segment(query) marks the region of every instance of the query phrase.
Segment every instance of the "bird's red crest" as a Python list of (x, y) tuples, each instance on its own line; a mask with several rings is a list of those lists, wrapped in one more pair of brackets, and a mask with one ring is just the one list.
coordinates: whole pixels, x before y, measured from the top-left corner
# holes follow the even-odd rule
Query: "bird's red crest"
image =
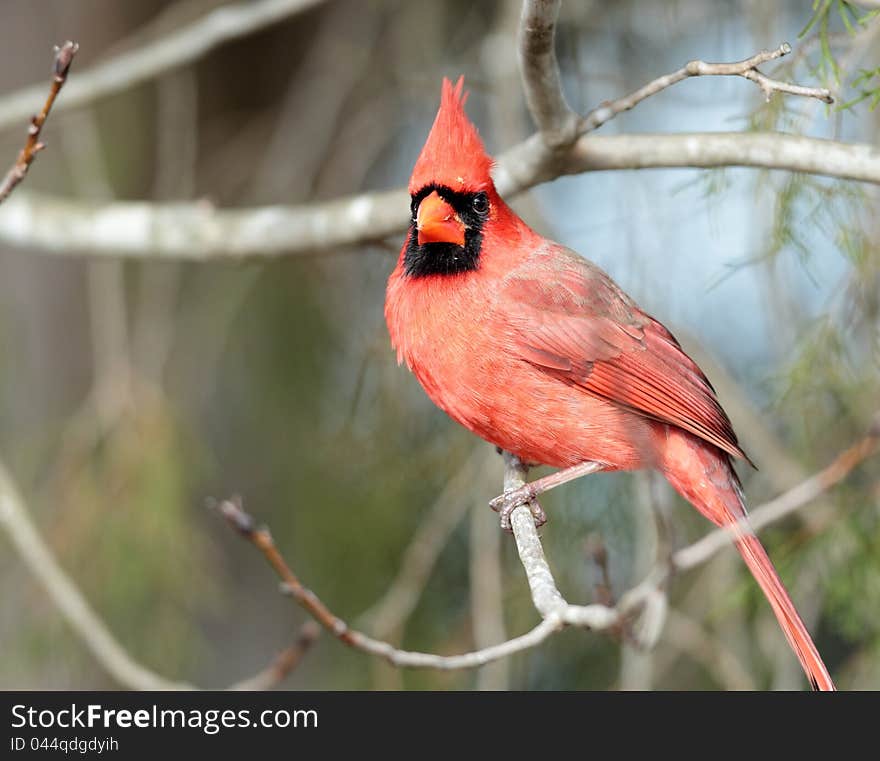
[(454, 86), (446, 77), (443, 81), (440, 107), (429, 135), (412, 173), (409, 189), (412, 194), (431, 183), (447, 185), (454, 190), (473, 190), (486, 189), (491, 183), (490, 171), (493, 163), (486, 151), (476, 128), (466, 115), (464, 108), (468, 93), (463, 90), (463, 75)]

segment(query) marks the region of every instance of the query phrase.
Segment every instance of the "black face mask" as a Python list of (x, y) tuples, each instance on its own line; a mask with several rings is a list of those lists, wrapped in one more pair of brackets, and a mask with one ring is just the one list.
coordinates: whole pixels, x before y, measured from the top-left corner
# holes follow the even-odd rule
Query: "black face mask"
[[(483, 233), (483, 226), (489, 214), (489, 202), (486, 192), (469, 193), (454, 191), (445, 186), (431, 184), (424, 187), (412, 196), (411, 215), (412, 222), (404, 258), (404, 271), (407, 276), (416, 278), (434, 275), (453, 275), (478, 269)], [(421, 201), (434, 191), (452, 207), (464, 225), (464, 245), (445, 242), (430, 242), (419, 244), (416, 217)]]

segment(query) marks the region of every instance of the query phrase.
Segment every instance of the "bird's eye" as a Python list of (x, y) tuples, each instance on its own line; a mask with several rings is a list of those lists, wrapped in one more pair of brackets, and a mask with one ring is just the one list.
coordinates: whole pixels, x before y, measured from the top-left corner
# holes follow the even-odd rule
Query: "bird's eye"
[(482, 216), (489, 212), (489, 202), (485, 193), (477, 193), (472, 200), (472, 209), (478, 214)]
[(412, 198), (411, 203), (411, 220), (414, 224), (416, 221), (417, 215), (419, 202), (417, 198)]

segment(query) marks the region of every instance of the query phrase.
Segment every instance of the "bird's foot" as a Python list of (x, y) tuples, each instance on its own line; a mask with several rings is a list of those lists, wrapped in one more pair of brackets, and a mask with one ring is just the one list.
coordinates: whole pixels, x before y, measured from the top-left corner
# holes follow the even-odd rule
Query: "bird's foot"
[(523, 505), (528, 506), (538, 529), (548, 522), (546, 514), (537, 501), (535, 491), (530, 484), (526, 484), (520, 488), (506, 492), (490, 501), (490, 506), (494, 511), (499, 513), (501, 529), (512, 534), (511, 516), (514, 510)]
[(489, 504), (492, 510), (501, 514), (509, 513), (518, 506), (526, 504), (537, 496), (530, 484), (527, 483), (520, 487), (506, 492), (490, 500)]
[(568, 467), (506, 492), (490, 501), (490, 507), (501, 515), (501, 525), (504, 530), (511, 531), (510, 522), (510, 513), (520, 505), (529, 504), (537, 526), (541, 527), (547, 522), (546, 514), (536, 502), (537, 496), (558, 486), (585, 475), (605, 470), (607, 466), (602, 463), (588, 461), (574, 466)]

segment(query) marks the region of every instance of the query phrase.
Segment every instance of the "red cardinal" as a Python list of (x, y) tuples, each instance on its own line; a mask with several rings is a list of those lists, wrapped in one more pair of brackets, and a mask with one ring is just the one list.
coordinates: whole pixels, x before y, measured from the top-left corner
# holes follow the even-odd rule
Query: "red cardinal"
[(833, 682), (810, 636), (763, 547), (744, 522), (746, 507), (732, 457), (747, 459), (709, 381), (665, 327), (643, 311), (601, 269), (565, 247), (541, 237), (524, 223), (497, 194), (490, 172), (493, 163), (464, 110), (463, 79), (454, 86), (444, 79), (440, 109), (410, 180), (412, 224), (387, 288), (385, 314), (393, 345), (436, 405), (469, 430), (526, 462), (565, 468), (593, 460), (607, 470), (656, 469), (711, 522), (733, 529), (737, 548), (772, 606), (783, 631), (814, 688), (833, 691)]

